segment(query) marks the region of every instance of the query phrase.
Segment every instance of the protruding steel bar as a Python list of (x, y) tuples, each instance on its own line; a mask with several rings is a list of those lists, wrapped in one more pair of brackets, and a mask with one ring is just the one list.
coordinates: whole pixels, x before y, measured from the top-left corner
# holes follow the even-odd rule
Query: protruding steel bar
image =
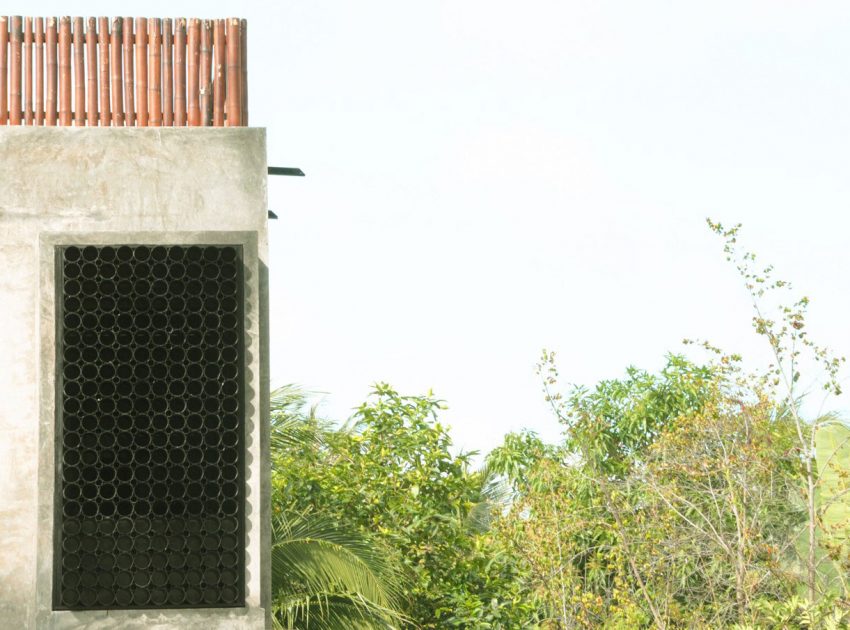
[(240, 20), (236, 18), (228, 18), (227, 23), (226, 41), (227, 51), (227, 77), (226, 81), (229, 88), (227, 92), (226, 115), (226, 126), (241, 126), (241, 97), (240, 92), (241, 80), (241, 64), (239, 59), (241, 47), (240, 31), (241, 27)]
[(135, 29), (136, 45), (135, 49), (136, 71), (136, 90), (137, 126), (143, 127), (148, 125), (148, 113), (147, 86), (148, 78), (147, 55), (147, 40), (148, 28), (147, 19), (142, 17), (136, 18)]
[(8, 102), (7, 85), (8, 63), (7, 59), (8, 35), (8, 18), (5, 16), (0, 16), (0, 124), (5, 125), (8, 119)]
[(277, 176), (306, 176), (302, 169), (295, 167), (283, 167), (267, 166), (267, 174)]
[(123, 63), (124, 93), (126, 102), (125, 113), (125, 122), (126, 126), (133, 126), (136, 122), (134, 95), (134, 60), (133, 55), (134, 41), (133, 18), (129, 17), (124, 17), (122, 30), (123, 46)]
[(85, 79), (85, 50), (84, 21), (82, 17), (75, 17), (73, 21), (73, 51), (74, 85), (75, 89), (74, 94), (74, 121), (76, 126), (85, 126), (86, 122)]
[(123, 21), (120, 17), (112, 19), (112, 26), (110, 43), (111, 99), (112, 121), (113, 126), (124, 126), (125, 122), (123, 98), (122, 55), (122, 47), (123, 35), (122, 31)]
[(201, 33), (199, 63), (199, 83), (200, 99), (201, 121), (201, 126), (207, 126), (211, 125), (212, 111), (211, 76), (212, 46), (212, 30), (210, 20), (203, 20), (201, 24)]
[(86, 115), (88, 126), (93, 127), (98, 126), (98, 81), (97, 36), (96, 19), (92, 17), (87, 19), (85, 39), (86, 37), (86, 69), (87, 75), (86, 104)]
[(241, 96), (241, 125), (246, 126), (249, 124), (248, 119), (249, 114), (248, 101), (248, 81), (247, 58), (247, 19), (241, 19), (241, 31), (240, 36), (241, 46), (240, 55), (242, 79), (240, 88)]
[(191, 18), (188, 23), (188, 40), (187, 53), (188, 65), (187, 88), (188, 122), (189, 126), (200, 126), (201, 122), (201, 114), (199, 100), (199, 65), (200, 31), (200, 21), (196, 18)]
[(35, 55), (36, 59), (35, 70), (36, 75), (35, 82), (35, 124), (40, 126), (44, 124), (45, 111), (44, 100), (44, 19), (38, 16), (35, 20)]
[(71, 126), (73, 116), (72, 107), (72, 80), (71, 67), (72, 63), (71, 50), (71, 17), (63, 16), (59, 18), (59, 44), (58, 48), (59, 54), (59, 126)]
[(99, 82), (100, 90), (100, 126), (111, 126), (112, 120), (110, 109), (110, 64), (109, 45), (110, 41), (109, 28), (109, 21), (107, 17), (99, 17), (98, 22), (99, 61), (100, 63)]
[(148, 84), (148, 109), (150, 126), (161, 126), (162, 120), (161, 62), (161, 22), (159, 18), (150, 18), (149, 23), (148, 64), (149, 79)]
[(32, 125), (34, 120), (33, 111), (34, 107), (33, 100), (33, 17), (26, 17), (24, 29), (24, 121), (26, 125)]
[(55, 126), (57, 122), (57, 22), (55, 17), (50, 17), (47, 19), (46, 32), (46, 60), (47, 80), (46, 113), (45, 119), (48, 126)]
[(187, 122), (186, 97), (186, 19), (180, 18), (175, 21), (175, 47), (174, 56), (175, 94), (174, 98), (175, 108), (175, 126), (185, 126)]
[(20, 125), (22, 121), (22, 62), (23, 20), (21, 16), (12, 16), (11, 22), (9, 54), (11, 59), (11, 70), (9, 96), (9, 111), (10, 125)]
[(163, 110), (162, 119), (164, 126), (173, 126), (174, 114), (173, 75), (173, 33), (172, 20), (169, 18), (164, 18), (162, 25), (162, 56), (163, 60), (162, 91)]
[(213, 126), (220, 127), (224, 126), (224, 109), (226, 89), (226, 68), (225, 21), (222, 19), (215, 20), (214, 41), (214, 80), (212, 85), (214, 98), (213, 117), (212, 122)]

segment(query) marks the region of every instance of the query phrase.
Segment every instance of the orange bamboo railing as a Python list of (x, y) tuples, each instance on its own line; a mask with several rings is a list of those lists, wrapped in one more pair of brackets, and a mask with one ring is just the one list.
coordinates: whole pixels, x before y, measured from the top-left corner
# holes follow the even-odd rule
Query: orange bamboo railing
[(248, 121), (247, 76), (247, 21), (235, 18), (204, 20), (196, 18), (124, 18), (41, 17), (0, 16), (0, 125), (71, 126), (246, 126)]

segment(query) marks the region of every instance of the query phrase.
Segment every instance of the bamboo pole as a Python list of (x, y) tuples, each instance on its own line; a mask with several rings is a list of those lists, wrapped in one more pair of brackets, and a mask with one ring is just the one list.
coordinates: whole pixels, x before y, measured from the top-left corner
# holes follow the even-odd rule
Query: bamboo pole
[(47, 18), (46, 33), (46, 60), (47, 82), (46, 110), (45, 118), (47, 126), (55, 126), (57, 121), (57, 25), (55, 16)]
[(5, 16), (0, 16), (0, 125), (7, 124), (8, 114), (7, 74), (8, 67), (7, 60), (8, 28), (8, 18)]
[(240, 87), (241, 101), (241, 125), (248, 126), (249, 109), (248, 104), (248, 82), (247, 59), (247, 19), (241, 19), (241, 30), (240, 37), (241, 45), (240, 56), (242, 79)]
[(147, 35), (148, 27), (146, 18), (138, 17), (136, 20), (135, 29), (136, 45), (135, 50), (136, 72), (136, 91), (137, 125), (143, 127), (148, 125), (148, 113), (147, 90), (148, 73), (147, 62)]
[(172, 20), (166, 17), (163, 21), (162, 46), (163, 68), (163, 99), (163, 126), (173, 126), (174, 116), (173, 75), (173, 39)]
[(73, 47), (74, 81), (75, 92), (74, 95), (74, 117), (76, 126), (85, 126), (86, 122), (85, 109), (85, 52), (84, 21), (82, 17), (75, 17), (73, 21)]
[(201, 114), (199, 106), (199, 63), (200, 23), (197, 18), (190, 18), (188, 25), (188, 41), (187, 52), (188, 66), (187, 87), (188, 121), (189, 126), (199, 126), (201, 123)]
[(125, 17), (123, 21), (122, 35), (123, 39), (123, 61), (124, 93), (126, 101), (125, 116), (125, 125), (130, 126), (135, 125), (136, 121), (134, 95), (134, 68), (133, 49), (134, 45), (133, 22), (133, 18)]
[(212, 126), (220, 127), (224, 126), (224, 108), (226, 88), (225, 79), (225, 22), (221, 19), (215, 20), (214, 41), (214, 79), (212, 88), (214, 101)]
[(148, 67), (149, 76), (148, 89), (149, 126), (161, 126), (162, 122), (161, 64), (161, 51), (160, 47), (161, 37), (161, 23), (159, 18), (150, 18), (149, 24)]
[(202, 126), (209, 126), (211, 123), (212, 104), (211, 99), (211, 71), (212, 49), (212, 32), (211, 25), (209, 20), (203, 20), (201, 24), (201, 37), (199, 61), (199, 80), (201, 123)]
[(106, 18), (59, 17), (39, 18), (0, 15), (0, 124), (100, 126), (244, 126), (248, 124), (247, 20), (233, 18), (227, 20), (115, 18), (111, 22)]
[(35, 124), (40, 126), (44, 124), (45, 109), (44, 104), (44, 19), (38, 16), (35, 21), (35, 54), (36, 58), (35, 71), (36, 75), (35, 80)]
[(239, 59), (241, 47), (240, 38), (240, 19), (230, 18), (227, 22), (227, 30), (226, 34), (227, 42), (227, 77), (226, 81), (229, 88), (227, 94), (226, 123), (229, 127), (241, 125), (241, 98), (240, 94), (241, 78), (241, 64)]
[(33, 21), (33, 17), (26, 17), (24, 29), (24, 121), (26, 125), (33, 125)]
[(22, 46), (23, 34), (22, 23), (23, 21), (21, 16), (12, 16), (11, 23), (10, 42), (9, 53), (11, 60), (11, 74), (9, 96), (10, 125), (20, 125), (22, 121)]
[(125, 122), (123, 99), (122, 52), (121, 46), (123, 39), (122, 26), (123, 22), (121, 18), (113, 18), (110, 42), (111, 99), (112, 121), (113, 126), (124, 126)]
[(59, 126), (71, 126), (73, 114), (71, 107), (72, 98), (71, 51), (71, 18), (63, 15), (59, 20)]
[(110, 106), (110, 82), (109, 23), (107, 17), (99, 17), (98, 22), (99, 66), (100, 110), (100, 125), (105, 127), (111, 125), (112, 120)]
[(175, 126), (185, 126), (187, 121), (186, 98), (186, 20), (183, 18), (178, 18), (175, 24), (175, 52), (174, 50), (175, 95), (174, 99), (175, 105)]
[(86, 76), (87, 88), (87, 110), (86, 112), (87, 122), (90, 127), (94, 127), (98, 125), (98, 105), (97, 42), (96, 19), (92, 17), (87, 19), (86, 35), (85, 33), (86, 42), (87, 72)]

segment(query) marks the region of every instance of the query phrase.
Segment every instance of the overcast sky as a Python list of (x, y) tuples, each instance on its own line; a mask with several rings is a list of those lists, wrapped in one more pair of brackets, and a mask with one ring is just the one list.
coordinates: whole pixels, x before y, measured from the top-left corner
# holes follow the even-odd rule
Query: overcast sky
[[(271, 223), (272, 384), (296, 383), (325, 392), (326, 414), (344, 418), (379, 379), (411, 395), (432, 389), (451, 406), (445, 417), (460, 448), (488, 451), (507, 431), (529, 427), (554, 440), (560, 432), (543, 401), (534, 367), (542, 348), (557, 350), (565, 380), (582, 384), (619, 375), (629, 363), (656, 370), (685, 337), (702, 336), (758, 360), (762, 343), (749, 332), (750, 311), (741, 285), (723, 259), (720, 242), (704, 227), (705, 216), (745, 224), (745, 241), (811, 298), (811, 333), (840, 351), (850, 353), (848, 274), (850, 268), (850, 3), (788, 1), (614, 2), (454, 0), (243, 3), (240, 15), (249, 19), (250, 122), (268, 129), (269, 164), (302, 167), (308, 177), (270, 180), (269, 204), (281, 219)], [(238, 4), (158, 2), (122, 2), (121, 12), (140, 15), (222, 17), (231, 14)], [(55, 15), (68, 10), (67, 3), (31, 2), (17, 12)], [(114, 15), (115, 2), (82, 2), (84, 14)]]

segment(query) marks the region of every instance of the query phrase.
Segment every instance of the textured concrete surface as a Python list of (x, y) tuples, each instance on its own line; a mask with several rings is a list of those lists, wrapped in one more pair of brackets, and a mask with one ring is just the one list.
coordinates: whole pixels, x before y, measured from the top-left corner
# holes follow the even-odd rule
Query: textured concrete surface
[[(260, 628), (267, 627), (270, 578), (268, 562), (268, 426), (266, 159), (264, 130), (254, 129), (124, 129), (0, 128), (0, 346), (7, 357), (0, 372), (0, 628)], [(54, 246), (74, 243), (242, 243), (245, 249), (247, 390), (246, 551), (246, 608), (220, 610), (52, 612), (52, 576), (54, 456)]]

